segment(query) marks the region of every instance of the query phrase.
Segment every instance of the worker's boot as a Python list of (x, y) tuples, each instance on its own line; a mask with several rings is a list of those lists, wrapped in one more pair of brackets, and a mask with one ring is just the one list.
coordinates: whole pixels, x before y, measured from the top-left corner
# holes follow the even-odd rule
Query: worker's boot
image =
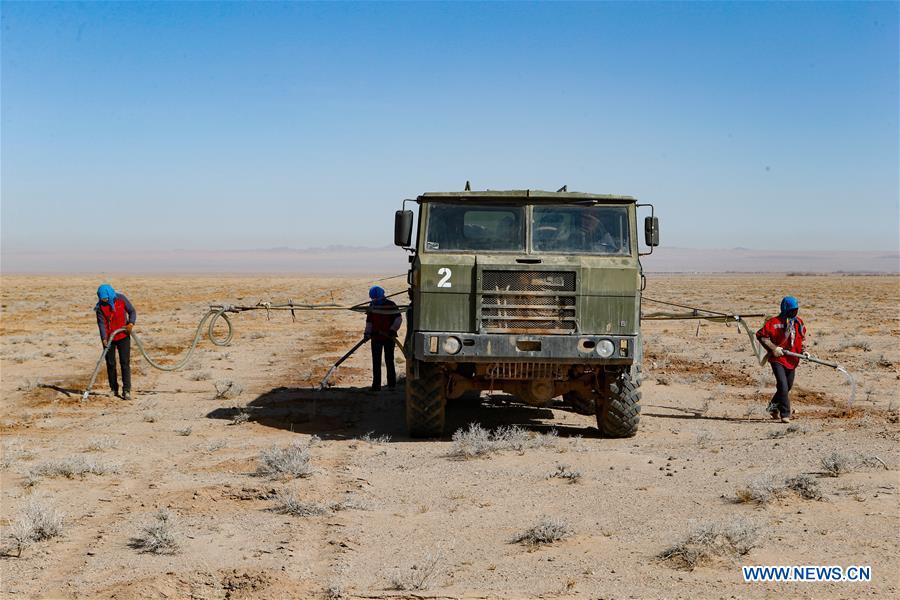
[(127, 391), (123, 393), (121, 397), (123, 400), (130, 401), (132, 400), (132, 396), (130, 391)]

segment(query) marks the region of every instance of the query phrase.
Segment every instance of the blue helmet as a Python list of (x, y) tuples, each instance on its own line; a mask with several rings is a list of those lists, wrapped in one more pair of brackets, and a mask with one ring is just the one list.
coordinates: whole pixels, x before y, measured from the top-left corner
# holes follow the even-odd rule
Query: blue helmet
[(378, 286), (372, 286), (369, 291), (369, 295), (370, 299), (375, 300), (379, 300), (385, 298), (385, 291), (382, 287)]
[(782, 299), (780, 307), (780, 314), (783, 315), (792, 310), (799, 309), (799, 302), (795, 297), (791, 296), (787, 296)]

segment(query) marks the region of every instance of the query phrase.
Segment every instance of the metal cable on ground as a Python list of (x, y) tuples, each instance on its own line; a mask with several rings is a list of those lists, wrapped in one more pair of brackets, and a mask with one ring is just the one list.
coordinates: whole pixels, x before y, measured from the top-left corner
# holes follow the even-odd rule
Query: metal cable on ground
[(642, 295), (641, 300), (669, 306), (687, 309), (694, 311), (694, 313), (703, 312), (721, 316), (731, 316), (726, 313), (719, 312), (680, 304), (651, 298)]
[[(163, 371), (176, 371), (186, 366), (193, 354), (203, 334), (204, 325), (207, 327), (206, 335), (215, 346), (227, 346), (233, 338), (233, 326), (227, 313), (238, 313), (256, 310), (264, 310), (268, 313), (272, 310), (290, 310), (293, 316), (295, 310), (348, 310), (356, 312), (371, 312), (377, 314), (394, 314), (398, 312), (407, 312), (409, 305), (399, 305), (395, 308), (382, 308), (370, 306), (368, 302), (351, 305), (341, 305), (333, 303), (317, 304), (295, 303), (291, 300), (286, 303), (276, 304), (261, 301), (254, 305), (237, 306), (225, 304), (211, 305), (198, 324), (193, 340), (182, 359), (171, 365), (160, 364), (149, 356), (139, 336), (134, 331), (130, 334), (141, 355), (151, 367)], [(87, 387), (83, 393), (82, 400), (87, 399), (116, 335), (127, 330), (120, 327), (109, 335), (109, 341), (103, 350), (93, 371)], [(224, 319), (227, 329), (224, 337), (216, 337), (214, 330), (215, 326), (219, 319)], [(405, 290), (385, 296), (392, 297), (406, 293)]]
[[(210, 305), (210, 311), (218, 311), (236, 313), (258, 310), (275, 311), (279, 310), (290, 311), (317, 310), (348, 310), (362, 313), (385, 314), (393, 314), (397, 312), (405, 312), (409, 311), (409, 305), (405, 304), (387, 308), (380, 308), (372, 305), (367, 301), (352, 305), (343, 305), (334, 303), (312, 304), (289, 301), (285, 303), (274, 303), (261, 301), (254, 305)], [(408, 293), (406, 289), (384, 296), (389, 298)]]
[[(130, 334), (143, 358), (154, 368), (164, 371), (175, 371), (181, 369), (188, 363), (198, 344), (203, 332), (204, 325), (208, 323), (207, 336), (212, 343), (217, 346), (227, 346), (233, 338), (233, 327), (226, 313), (226, 306), (219, 309), (210, 309), (201, 319), (197, 327), (194, 338), (187, 352), (181, 360), (172, 365), (164, 365), (155, 361), (149, 356), (140, 339), (134, 331)], [(100, 369), (111, 347), (116, 335), (127, 330), (123, 327), (116, 330), (109, 335), (109, 341), (104, 348), (93, 371), (87, 387), (82, 396), (83, 401), (88, 398)], [(227, 326), (227, 333), (222, 337), (216, 337), (213, 329), (220, 318), (224, 320)]]
[[(642, 314), (640, 318), (650, 320), (684, 320), (697, 319), (728, 324), (734, 321), (739, 331), (743, 329), (747, 336), (754, 355), (761, 367), (769, 362), (769, 352), (760, 344), (753, 331), (743, 317), (765, 317), (765, 314), (735, 315), (669, 302), (644, 297), (643, 300), (665, 305), (691, 310), (693, 314), (659, 312)], [(852, 406), (855, 399), (857, 384), (852, 374), (843, 366), (817, 358), (808, 353), (800, 354), (784, 350), (784, 354), (800, 359), (830, 367), (842, 373), (847, 379), (850, 386), (850, 396), (848, 402), (848, 408)], [(701, 312), (710, 313), (706, 315), (698, 314)]]

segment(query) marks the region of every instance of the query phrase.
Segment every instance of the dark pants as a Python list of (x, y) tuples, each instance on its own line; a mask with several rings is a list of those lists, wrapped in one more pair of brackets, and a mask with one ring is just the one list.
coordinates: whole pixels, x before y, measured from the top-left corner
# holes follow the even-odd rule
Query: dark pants
[(791, 417), (791, 412), (789, 394), (794, 382), (795, 369), (790, 369), (778, 363), (770, 362), (776, 381), (776, 391), (769, 405), (769, 412), (778, 410), (780, 417)]
[(127, 337), (113, 342), (108, 351), (105, 358), (109, 383), (111, 389), (114, 393), (118, 393), (119, 388), (117, 378), (116, 362), (115, 357), (117, 350), (122, 373), (122, 385), (124, 393), (130, 393), (131, 389), (130, 358), (130, 337)]
[(394, 339), (390, 338), (387, 340), (376, 340), (374, 337), (371, 341), (373, 376), (372, 388), (378, 391), (381, 387), (381, 371), (382, 353), (384, 357), (387, 372), (387, 386), (393, 388), (396, 384), (396, 376), (394, 360)]

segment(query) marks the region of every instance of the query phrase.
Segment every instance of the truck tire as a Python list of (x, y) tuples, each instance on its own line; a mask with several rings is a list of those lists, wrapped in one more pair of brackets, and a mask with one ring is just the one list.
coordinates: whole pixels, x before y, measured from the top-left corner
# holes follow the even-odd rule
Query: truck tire
[(584, 415), (590, 415), (595, 414), (595, 400), (593, 396), (585, 396), (574, 391), (568, 391), (563, 394), (563, 399), (572, 409), (576, 413)]
[(442, 436), (445, 423), (446, 401), (446, 378), (441, 368), (419, 362), (418, 367), (419, 378), (413, 376), (413, 369), (407, 374), (406, 413), (408, 430), (411, 437), (421, 438)]
[(598, 398), (596, 404), (596, 412), (598, 428), (604, 437), (615, 438), (633, 437), (637, 431), (640, 418), (640, 402), (641, 394), (638, 389), (639, 383), (633, 380), (629, 372), (623, 372), (614, 382), (610, 384), (608, 398)]

